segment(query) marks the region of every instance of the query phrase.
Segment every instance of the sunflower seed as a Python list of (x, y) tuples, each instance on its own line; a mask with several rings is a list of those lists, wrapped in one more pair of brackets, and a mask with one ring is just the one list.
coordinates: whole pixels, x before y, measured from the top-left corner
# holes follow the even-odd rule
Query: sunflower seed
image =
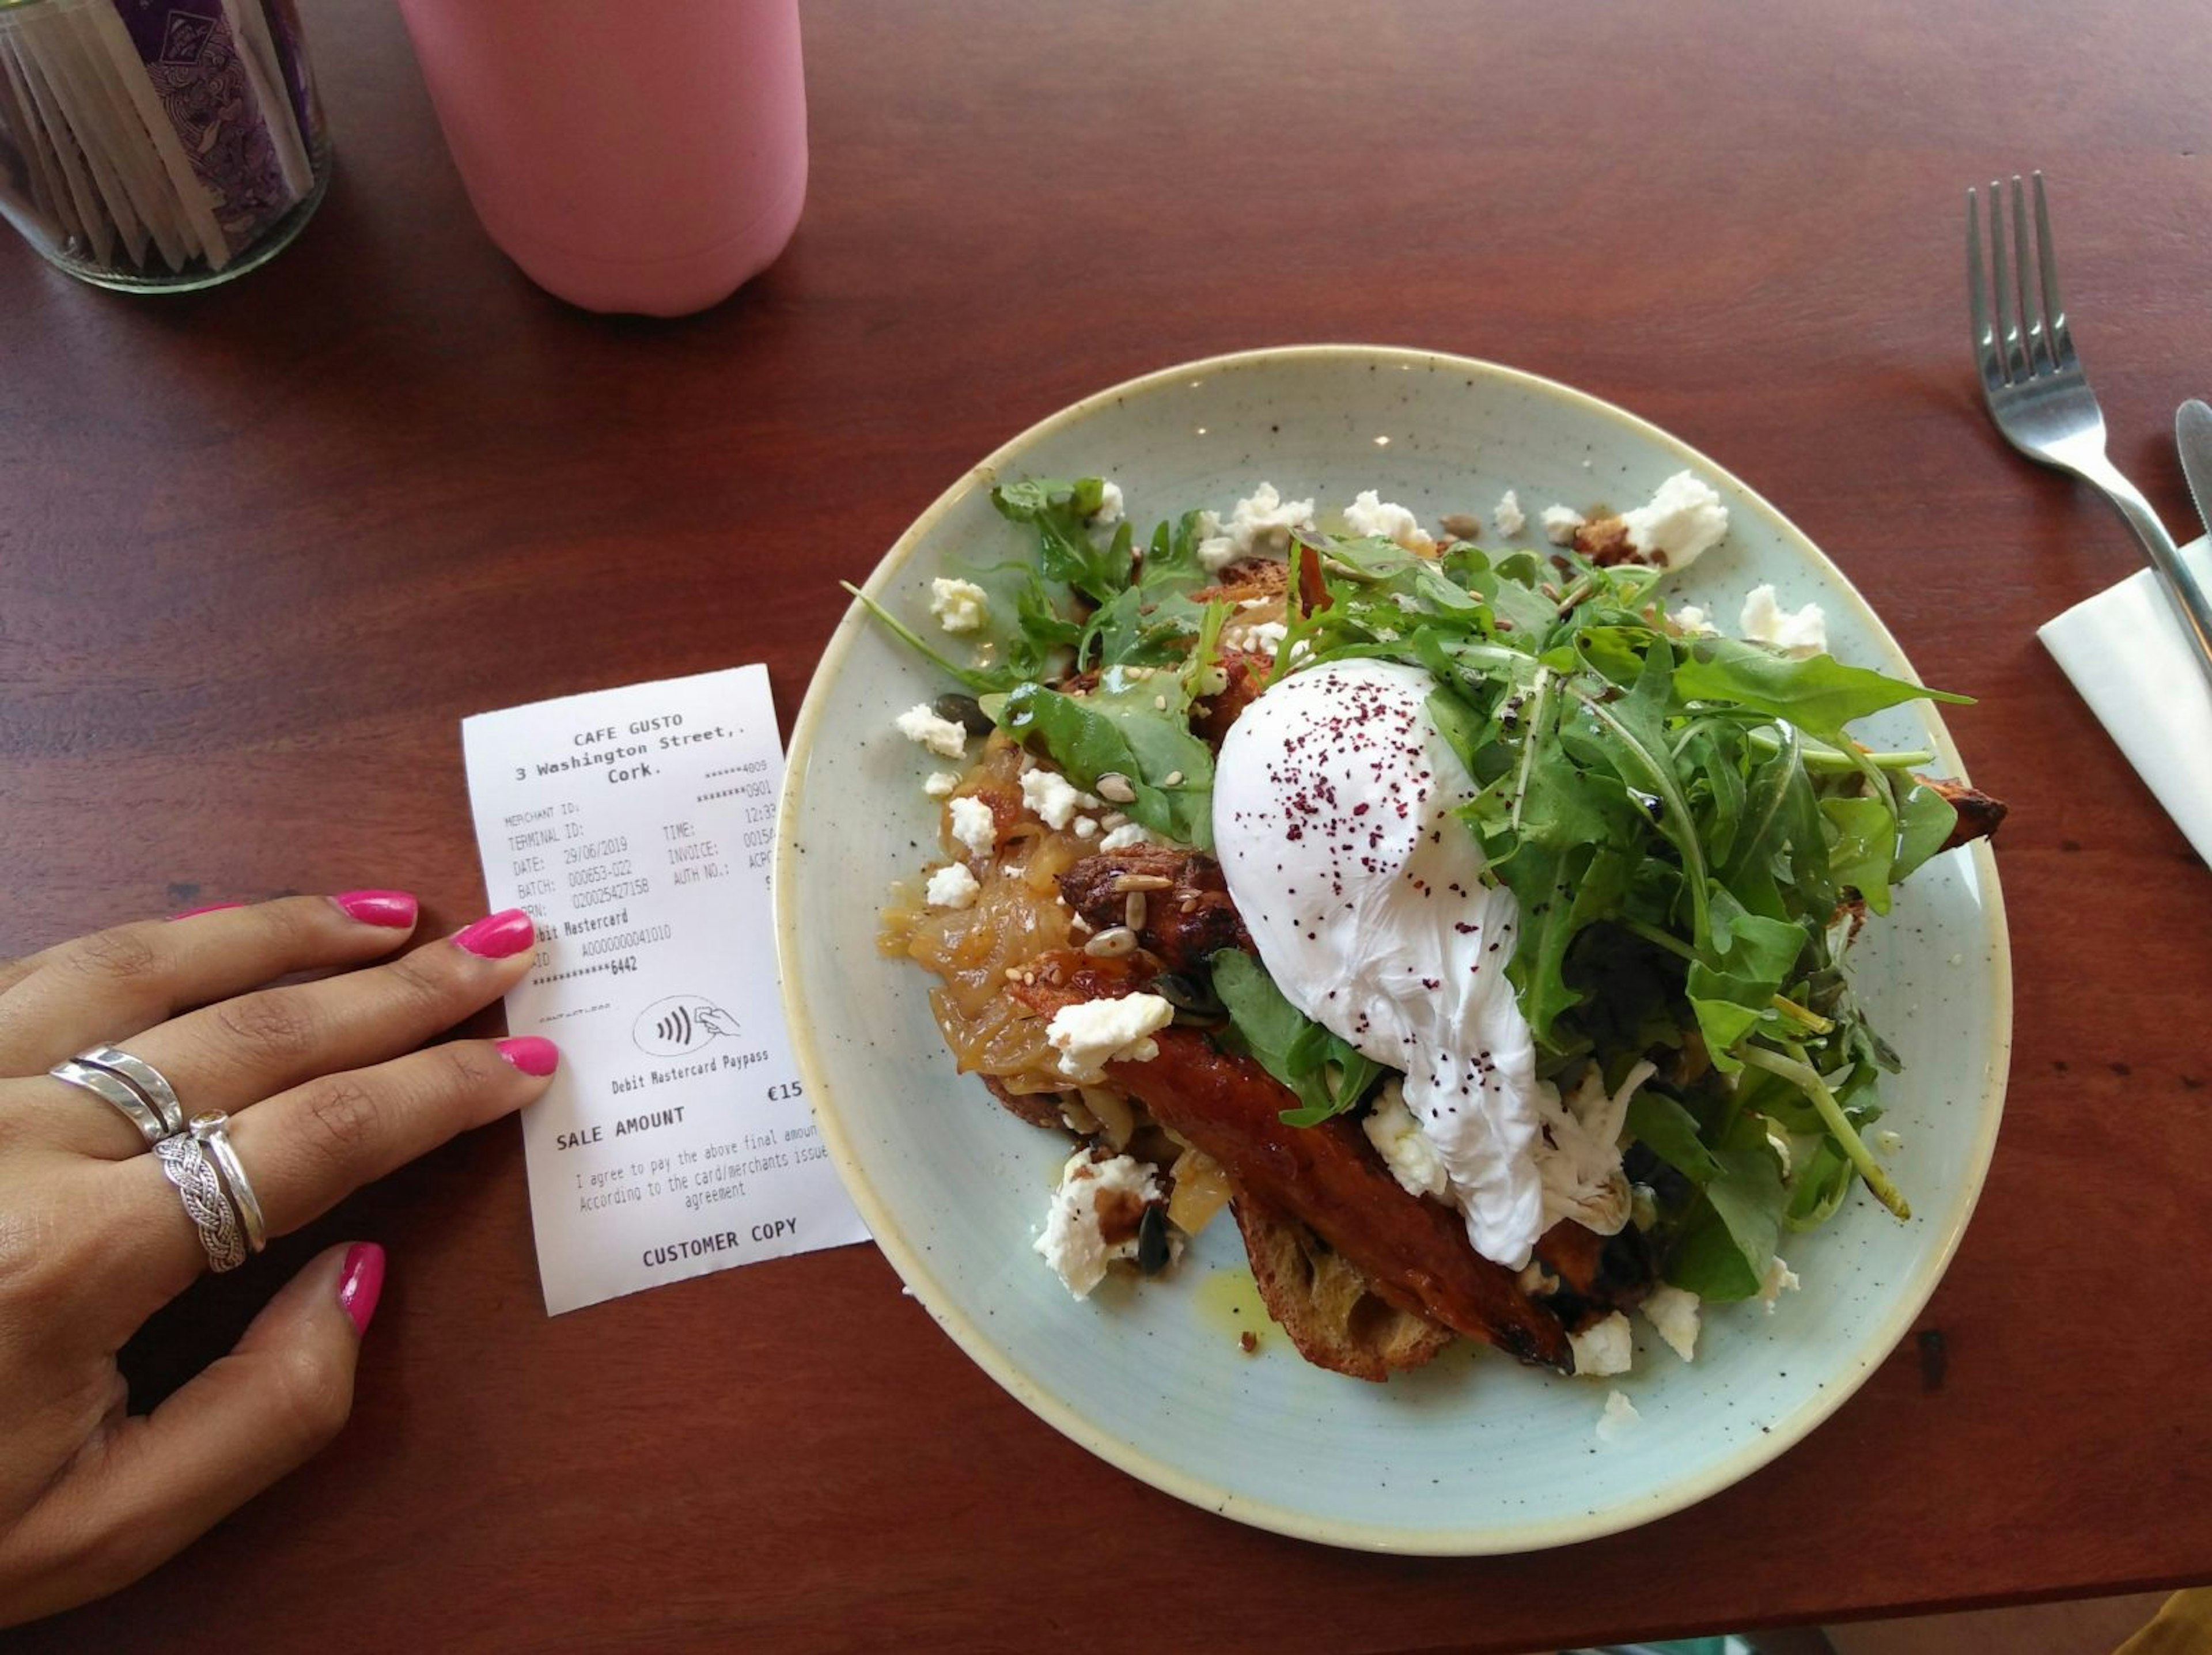
[(1114, 894), (1126, 894), (1130, 892), (1169, 890), (1173, 887), (1174, 880), (1165, 876), (1140, 873), (1123, 873), (1116, 876), (1109, 887)]
[(1134, 951), (1139, 941), (1134, 932), (1126, 927), (1117, 927), (1100, 932), (1083, 945), (1083, 952), (1087, 955), (1100, 958), (1113, 958), (1126, 955)]

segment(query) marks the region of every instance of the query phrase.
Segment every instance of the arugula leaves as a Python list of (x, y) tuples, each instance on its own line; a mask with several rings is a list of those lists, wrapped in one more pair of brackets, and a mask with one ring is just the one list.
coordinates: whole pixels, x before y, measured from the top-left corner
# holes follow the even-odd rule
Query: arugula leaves
[(1714, 1301), (1727, 1302), (1754, 1297), (1773, 1259), (1787, 1196), (1774, 1157), (1763, 1147), (1752, 1149), (1724, 1149), (1715, 1153), (1720, 1171), (1706, 1183), (1682, 1234), (1668, 1276), (1671, 1282)]
[[(1653, 571), (1519, 553), (1497, 560), (1468, 548), (1429, 561), (1366, 542), (1334, 542), (1322, 562), (1328, 601), (1293, 624), (1304, 664), (1376, 655), (1425, 666), (1438, 680), (1431, 718), (1480, 788), (1460, 812), (1485, 852), (1486, 879), (1515, 892), (1521, 921), (1510, 974), (1547, 1074), (1650, 1049), (1654, 1005), (1674, 1007), (1674, 1040), (1687, 1039), (1695, 1109), (1665, 1092), (1646, 1091), (1632, 1105), (1629, 1133), (1680, 1174), (1690, 1196), (1668, 1218), (1678, 1241), (1671, 1277), (1718, 1299), (1757, 1293), (1780, 1228), (1822, 1220), (1859, 1180), (1900, 1214), (1905, 1204), (1859, 1140), (1869, 1110), (1850, 1102), (1887, 1055), (1841, 983), (1831, 921), (1850, 896), (1884, 913), (1891, 888), (1942, 846), (1954, 819), (1941, 795), (1899, 772), (1927, 755), (1865, 753), (1845, 733), (1853, 721), (1915, 699), (1965, 700), (1820, 655), (1796, 659), (1735, 639), (1676, 636), (1650, 600)], [(1778, 1141), (1802, 1151), (1786, 1164)]]
[[(1915, 700), (1966, 700), (1819, 655), (1797, 659), (1737, 639), (1676, 636), (1652, 596), (1658, 571), (1522, 551), (1498, 557), (1466, 545), (1420, 557), (1383, 539), (1298, 532), (1295, 556), (1315, 559), (1327, 602), (1291, 605), (1273, 677), (1329, 660), (1376, 656), (1422, 666), (1437, 681), (1428, 714), (1477, 787), (1460, 812), (1483, 850), (1485, 880), (1512, 890), (1521, 916), (1510, 975), (1548, 1075), (1593, 1057), (1616, 1073), (1646, 1052), (1667, 1056), (1674, 1080), (1641, 1091), (1629, 1106), (1628, 1134), (1676, 1173), (1670, 1279), (1716, 1299), (1756, 1293), (1780, 1232), (1821, 1223), (1861, 1181), (1901, 1215), (1905, 1203), (1863, 1144), (1875, 1074), (1895, 1060), (1858, 1011), (1838, 968), (1843, 904), (1887, 913), (1892, 888), (1942, 848), (1956, 819), (1950, 804), (1909, 772), (1927, 753), (1868, 753), (1845, 733), (1855, 720)], [(1118, 807), (1164, 839), (1210, 849), (1212, 756), (1190, 727), (1193, 703), (1224, 688), (1218, 651), (1229, 605), (1200, 602), (1200, 514), (1158, 523), (1141, 542), (1129, 524), (1098, 525), (1105, 485), (1088, 479), (1010, 482), (991, 491), (999, 514), (1031, 532), (1034, 555), (968, 572), (990, 599), (973, 660), (960, 660), (871, 603), (893, 632), (975, 693), (1005, 732), (1047, 754), (1080, 787), (1124, 776), (1135, 797)], [(1219, 1039), (1253, 1057), (1300, 1098), (1285, 1120), (1309, 1125), (1356, 1107), (1382, 1071), (1288, 1004), (1256, 960), (1224, 952), (1212, 961), (1214, 989), (1231, 1019)]]
[(1130, 526), (1125, 520), (1103, 545), (1092, 534), (1089, 521), (1103, 505), (1103, 483), (1098, 478), (1088, 478), (1072, 483), (1041, 479), (1000, 485), (991, 491), (992, 504), (1008, 520), (1031, 525), (1038, 533), (1038, 567), (1046, 581), (1060, 582), (1097, 604), (1108, 603), (1127, 584), (1132, 539)]
[(1839, 739), (1845, 725), (1884, 709), (1917, 698), (1965, 704), (1971, 697), (1927, 689), (1866, 669), (1842, 664), (1825, 654), (1799, 660), (1783, 656), (1757, 644), (1706, 635), (1686, 641), (1677, 677), (1678, 692), (1687, 700), (1730, 703), (1744, 709), (1788, 721), (1816, 736)]
[(1237, 950), (1223, 950), (1211, 957), (1213, 993), (1231, 1014), (1230, 1026), (1216, 1037), (1231, 1049), (1250, 1056), (1301, 1099), (1302, 1108), (1284, 1112), (1281, 1118), (1292, 1126), (1310, 1126), (1353, 1108), (1382, 1075), (1382, 1067), (1294, 1009), (1256, 960)]
[(1802, 924), (1752, 914), (1723, 887), (1716, 887), (1712, 959), (1699, 955), (1689, 965), (1685, 989), (1714, 1067), (1731, 1074), (1742, 1068), (1735, 1050), (1748, 1036), (1776, 1021), (1775, 998), (1809, 943)]
[(1038, 743), (1076, 785), (1095, 792), (1101, 777), (1110, 773), (1127, 778), (1135, 797), (1118, 806), (1133, 819), (1170, 840), (1205, 850), (1212, 847), (1211, 792), (1213, 768), (1212, 751), (1190, 729), (1179, 678), (1170, 672), (1138, 673), (1110, 668), (1097, 691), (1080, 697), (1030, 683), (1013, 691), (993, 716), (1015, 739)]

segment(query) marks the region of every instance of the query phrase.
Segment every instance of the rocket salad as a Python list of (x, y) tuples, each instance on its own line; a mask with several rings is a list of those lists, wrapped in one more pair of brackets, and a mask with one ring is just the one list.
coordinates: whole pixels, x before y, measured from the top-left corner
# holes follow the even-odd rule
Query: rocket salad
[[(1221, 709), (1331, 662), (1389, 661), (1427, 674), (1426, 718), (1472, 782), (1449, 807), (1471, 837), (1483, 886), (1510, 891), (1518, 910), (1506, 972), (1534, 1049), (1536, 1077), (1563, 1090), (1578, 1078), (1630, 1094), (1619, 1145), (1661, 1275), (1671, 1286), (1718, 1302), (1771, 1293), (1780, 1237), (1826, 1221), (1859, 1183), (1900, 1219), (1909, 1201), (1868, 1146), (1881, 1075), (1897, 1062), (1861, 1011), (1841, 964), (1865, 916), (1887, 913), (1893, 887), (1960, 837), (1960, 788), (1919, 776), (1931, 752), (1868, 751), (1848, 734), (1856, 721), (1911, 700), (1966, 701), (1864, 668), (1684, 627), (1656, 594), (1667, 572), (1596, 535), (1572, 547), (1500, 551), (1463, 541), (1290, 527), (1281, 537), (1280, 618), (1263, 637), (1243, 619), (1212, 514), (1188, 511), (1139, 542), (1102, 479), (1006, 484), (991, 495), (998, 511), (1034, 537), (1032, 556), (959, 571), (982, 601), (962, 660), (858, 593), (882, 622), (963, 686), (996, 730), (1167, 845), (1211, 852)], [(1371, 1109), (1391, 1072), (1294, 1005), (1253, 952), (1224, 947), (1209, 956), (1204, 987), (1216, 1046), (1255, 1062), (1291, 1093), (1280, 1119), (1301, 1131)]]

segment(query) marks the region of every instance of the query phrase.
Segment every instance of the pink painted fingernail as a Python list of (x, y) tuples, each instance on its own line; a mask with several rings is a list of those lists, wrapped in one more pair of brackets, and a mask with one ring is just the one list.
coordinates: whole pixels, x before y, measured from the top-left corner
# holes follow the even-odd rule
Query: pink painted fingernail
[(334, 896), (331, 899), (349, 917), (372, 926), (406, 929), (415, 925), (420, 907), (416, 898), (407, 891), (370, 889), (349, 891)]
[(357, 1336), (365, 1334), (377, 1307), (386, 1273), (386, 1251), (381, 1246), (373, 1243), (356, 1243), (349, 1248), (343, 1261), (338, 1292), (338, 1302), (356, 1329)]
[(192, 908), (167, 916), (170, 923), (201, 915), (244, 907), (245, 904), (239, 902), (223, 902)]
[(509, 958), (530, 947), (535, 940), (535, 928), (528, 914), (520, 909), (510, 909), (480, 919), (453, 934), (453, 940), (464, 949), (480, 957), (495, 959)]
[(559, 1065), (559, 1050), (551, 1041), (535, 1036), (504, 1038), (496, 1043), (496, 1048), (503, 1058), (526, 1074), (540, 1078), (551, 1074)]

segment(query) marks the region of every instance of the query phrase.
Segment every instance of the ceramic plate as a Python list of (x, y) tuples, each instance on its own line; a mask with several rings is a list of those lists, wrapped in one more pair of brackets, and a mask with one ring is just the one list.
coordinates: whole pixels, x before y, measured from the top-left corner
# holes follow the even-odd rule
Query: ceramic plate
[[(1979, 1191), (1998, 1124), (2009, 1044), (2009, 960), (1993, 860), (1981, 844), (1929, 864), (1852, 953), (1870, 1017), (1905, 1059), (1883, 1095), (1902, 1147), (1892, 1164), (1916, 1215), (1899, 1224), (1860, 1191), (1829, 1226), (1786, 1247), (1804, 1286), (1767, 1315), (1756, 1302), (1709, 1311), (1694, 1364), (1681, 1363), (1638, 1317), (1635, 1372), (1609, 1381), (1559, 1379), (1461, 1341), (1428, 1367), (1376, 1386), (1310, 1367), (1263, 1319), (1260, 1352), (1245, 1355), (1236, 1336), (1259, 1317), (1234, 1225), (1217, 1220), (1170, 1277), (1142, 1285), (1115, 1280), (1078, 1303), (1032, 1248), (1066, 1143), (1014, 1118), (955, 1068), (930, 1018), (924, 972), (875, 952), (876, 912), (888, 884), (936, 856), (937, 804), (920, 787), (936, 761), (892, 730), (896, 714), (951, 688), (855, 608), (831, 640), (797, 721), (781, 806), (775, 876), (781, 979), (799, 1064), (842, 1176), (883, 1250), (923, 1304), (966, 1352), (1029, 1409), (1107, 1461), (1173, 1494), (1240, 1521), (1333, 1544), (1408, 1553), (1493, 1554), (1572, 1542), (1650, 1520), (1728, 1486), (1787, 1450), (1845, 1400), (1907, 1331), (1955, 1249)], [(1021, 435), (956, 482), (890, 550), (867, 590), (927, 633), (927, 583), (949, 563), (1027, 554), (1026, 532), (999, 519), (987, 496), (998, 480), (1102, 474), (1121, 484), (1139, 532), (1194, 505), (1225, 511), (1263, 479), (1329, 511), (1370, 487), (1429, 521), (1455, 511), (1484, 517), (1510, 487), (1534, 522), (1544, 505), (1626, 508), (1685, 465), (1715, 486), (1732, 513), (1729, 536), (1676, 583), (1681, 595), (1729, 619), (1749, 587), (1771, 581), (1786, 604), (1822, 603), (1840, 659), (1909, 675), (1899, 647), (1836, 567), (1761, 497), (1701, 454), (1617, 408), (1545, 380), (1475, 361), (1374, 347), (1303, 347), (1228, 356), (1166, 370), (1094, 395)], [(1881, 747), (1931, 746), (1939, 773), (1964, 774), (1948, 736), (1931, 708), (1899, 708), (1859, 727)], [(1642, 1420), (1607, 1445), (1594, 1431), (1610, 1388), (1628, 1395)]]

